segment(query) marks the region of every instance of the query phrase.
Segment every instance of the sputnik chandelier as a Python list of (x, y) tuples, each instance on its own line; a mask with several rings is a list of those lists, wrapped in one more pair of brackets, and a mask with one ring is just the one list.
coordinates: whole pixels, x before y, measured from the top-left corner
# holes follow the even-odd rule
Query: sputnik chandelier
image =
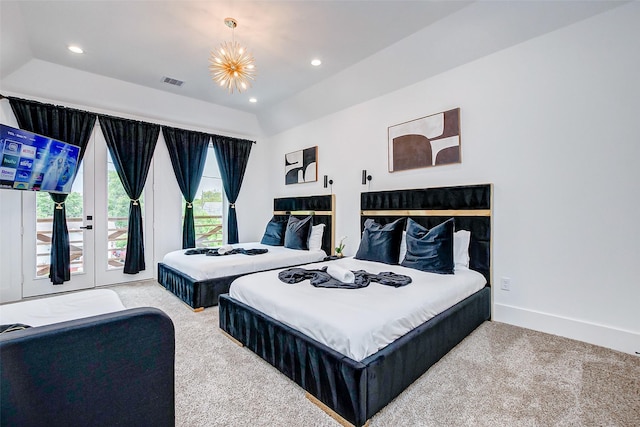
[[(232, 38), (232, 42), (223, 42), (221, 46), (211, 52), (209, 70), (214, 81), (232, 93), (237, 90), (239, 93), (251, 86), (250, 81), (255, 79), (256, 71), (253, 56), (244, 48)], [(232, 18), (225, 18), (224, 23), (233, 31), (237, 25), (237, 21)]]

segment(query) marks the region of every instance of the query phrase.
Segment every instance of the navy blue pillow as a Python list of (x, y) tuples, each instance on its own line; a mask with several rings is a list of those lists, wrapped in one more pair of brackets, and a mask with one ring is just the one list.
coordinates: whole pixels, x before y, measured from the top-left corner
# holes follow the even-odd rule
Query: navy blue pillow
[(261, 241), (262, 244), (274, 246), (283, 246), (284, 244), (285, 232), (287, 224), (287, 220), (278, 221), (274, 216), (269, 222), (266, 227), (264, 234)]
[(429, 230), (416, 222), (409, 218), (407, 226), (406, 235), (407, 252), (404, 260), (400, 265), (422, 271), (443, 274), (454, 274), (453, 238), (454, 234), (454, 220), (452, 218), (436, 226)]
[(383, 226), (370, 219), (365, 220), (363, 233), (358, 250), (355, 256), (356, 259), (380, 262), (388, 264), (398, 264), (404, 221), (404, 217)]
[(286, 226), (284, 245), (287, 248), (293, 249), (308, 250), (308, 241), (311, 233), (312, 223), (312, 217), (310, 216), (303, 219), (299, 219), (294, 216), (290, 216)]

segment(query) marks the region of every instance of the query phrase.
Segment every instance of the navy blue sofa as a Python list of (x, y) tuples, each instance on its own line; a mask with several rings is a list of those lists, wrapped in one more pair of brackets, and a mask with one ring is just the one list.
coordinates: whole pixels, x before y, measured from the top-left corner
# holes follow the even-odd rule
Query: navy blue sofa
[(175, 336), (173, 323), (165, 313), (155, 308), (135, 308), (76, 320), (0, 334), (0, 425), (8, 426), (175, 426), (175, 397), (174, 382)]

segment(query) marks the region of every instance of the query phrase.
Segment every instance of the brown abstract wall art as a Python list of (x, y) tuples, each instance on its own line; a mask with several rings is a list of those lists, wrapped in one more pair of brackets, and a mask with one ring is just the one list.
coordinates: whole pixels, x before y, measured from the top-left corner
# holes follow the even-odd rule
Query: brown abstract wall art
[(388, 127), (389, 172), (393, 172), (456, 163), (461, 163), (460, 120), (460, 109), (458, 108)]
[(318, 147), (316, 146), (289, 153), (285, 155), (285, 185), (317, 181), (317, 157)]

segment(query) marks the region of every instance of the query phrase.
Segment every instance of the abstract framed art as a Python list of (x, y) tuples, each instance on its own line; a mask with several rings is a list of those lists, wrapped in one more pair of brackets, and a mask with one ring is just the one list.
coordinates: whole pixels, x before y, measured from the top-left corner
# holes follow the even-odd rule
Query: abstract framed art
[(285, 155), (285, 185), (317, 181), (317, 161), (318, 147), (316, 146), (289, 153)]
[(421, 168), (457, 163), (461, 163), (460, 118), (460, 109), (458, 108), (388, 127), (388, 148), (389, 172), (393, 172)]

